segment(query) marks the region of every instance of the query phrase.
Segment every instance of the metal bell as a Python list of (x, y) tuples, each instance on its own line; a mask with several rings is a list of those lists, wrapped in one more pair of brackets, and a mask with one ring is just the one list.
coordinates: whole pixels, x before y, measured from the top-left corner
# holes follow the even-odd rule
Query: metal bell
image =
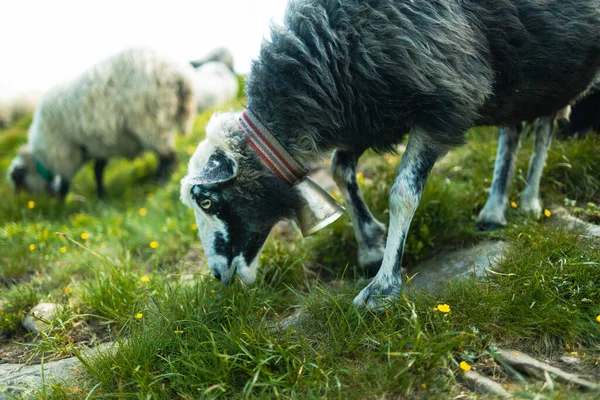
[(310, 177), (305, 176), (292, 186), (297, 190), (304, 202), (302, 206), (296, 210), (297, 222), (304, 237), (310, 236), (335, 221), (345, 212), (345, 208), (336, 201), (333, 197), (317, 184), (310, 178)]

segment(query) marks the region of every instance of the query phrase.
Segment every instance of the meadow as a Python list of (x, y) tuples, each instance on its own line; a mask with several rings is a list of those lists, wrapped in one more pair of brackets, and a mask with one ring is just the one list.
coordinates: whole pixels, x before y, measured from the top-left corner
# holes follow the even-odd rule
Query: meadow
[[(307, 240), (291, 229), (272, 233), (265, 248), (256, 285), (246, 286), (238, 281), (226, 288), (209, 275), (192, 212), (179, 201), (179, 182), (187, 168), (187, 161), (203, 135), (209, 112), (197, 116), (192, 134), (177, 137), (178, 167), (168, 183), (158, 185), (153, 179), (157, 158), (149, 154), (133, 161), (111, 160), (106, 175), (107, 198), (97, 199), (91, 164), (79, 173), (64, 204), (42, 195), (15, 194), (4, 178), (0, 183), (0, 357), (11, 362), (38, 362), (78, 355), (85, 367), (68, 382), (49, 382), (38, 397), (64, 399), (121, 398), (155, 399), (236, 397), (274, 398), (479, 398), (461, 381), (461, 361), (502, 383), (519, 398), (593, 398), (597, 396), (557, 382), (551, 389), (534, 380), (518, 379), (491, 366), (498, 347), (510, 347), (549, 360), (567, 353), (577, 357), (588, 374), (600, 380), (600, 240), (547, 224), (551, 211), (539, 222), (520, 216), (518, 194), (524, 185), (533, 142), (531, 135), (524, 137), (514, 179), (507, 228), (492, 232), (477, 232), (474, 218), (485, 202), (493, 168), (497, 129), (492, 127), (475, 128), (467, 133), (467, 144), (452, 151), (435, 167), (412, 225), (406, 246), (405, 263), (410, 266), (441, 253), (489, 239), (501, 239), (511, 244), (495, 276), (484, 280), (467, 279), (431, 293), (417, 292), (408, 282), (400, 299), (384, 313), (375, 314), (353, 308), (352, 300), (365, 281), (356, 263), (356, 249), (348, 216)], [(593, 135), (581, 140), (554, 141), (541, 184), (546, 209), (563, 204), (581, 218), (597, 223), (600, 218), (600, 136)], [(387, 222), (388, 197), (401, 154), (380, 156), (370, 152), (361, 159), (359, 182), (376, 217)], [(35, 335), (26, 332), (19, 321), (31, 308), (42, 301), (63, 304), (60, 315), (47, 330)], [(4, 177), (11, 160), (25, 141), (31, 116), (0, 132), (0, 176)], [(81, 357), (82, 348), (115, 341), (114, 349), (93, 357)], [(288, 330), (278, 329), (282, 319), (299, 311), (304, 316)], [(242, 96), (231, 107), (241, 109)]]

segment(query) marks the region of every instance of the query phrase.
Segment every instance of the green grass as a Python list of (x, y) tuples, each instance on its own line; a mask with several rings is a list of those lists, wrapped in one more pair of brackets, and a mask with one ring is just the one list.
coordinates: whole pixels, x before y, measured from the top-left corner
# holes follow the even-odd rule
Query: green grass
[[(501, 232), (481, 233), (475, 230), (475, 217), (486, 200), (496, 149), (496, 128), (477, 128), (468, 132), (468, 144), (451, 152), (433, 171), (407, 240), (405, 262), (408, 266), (437, 254), (490, 238), (502, 238), (512, 245), (493, 280), (467, 280), (431, 294), (414, 292), (409, 283), (402, 297), (387, 312), (376, 315), (353, 308), (352, 299), (362, 287), (351, 226), (347, 215), (317, 235), (306, 240), (270, 238), (263, 253), (258, 281), (250, 288), (238, 282), (227, 289), (206, 275), (206, 268), (192, 213), (179, 202), (179, 183), (210, 113), (198, 117), (192, 135), (177, 138), (179, 165), (169, 183), (159, 186), (151, 180), (157, 159), (149, 154), (132, 161), (112, 161), (106, 175), (108, 199), (96, 199), (91, 165), (79, 173), (65, 204), (40, 196), (14, 193), (3, 179), (0, 184), (4, 198), (0, 205), (0, 345), (28, 341), (28, 358), (44, 352), (47, 358), (79, 353), (81, 346), (116, 339), (117, 350), (85, 360), (85, 372), (69, 383), (49, 386), (52, 398), (211, 398), (215, 397), (286, 398), (449, 398), (465, 392), (458, 365), (463, 360), (505, 382), (509, 377), (490, 370), (489, 363), (500, 345), (551, 358), (564, 353), (568, 343), (592, 374), (600, 375), (600, 325), (595, 319), (600, 313), (600, 243), (520, 216), (517, 209), (508, 211), (509, 226)], [(545, 203), (563, 204), (565, 197), (581, 205), (600, 201), (600, 137), (590, 136), (583, 140), (556, 142), (550, 153), (542, 186)], [(381, 157), (370, 153), (361, 158), (364, 196), (378, 218), (387, 223), (388, 194), (401, 156)], [(41, 300), (65, 304), (64, 315), (39, 337), (27, 336), (18, 321)], [(19, 146), (25, 142), (30, 117), (0, 133), (0, 173), (3, 177)], [(527, 138), (519, 157), (511, 200), (519, 203), (518, 193), (523, 187), (533, 140)], [(278, 331), (277, 323), (297, 309), (305, 316), (290, 331)], [(530, 398), (542, 392), (542, 384), (519, 382), (513, 389)], [(558, 384), (549, 397), (593, 398)], [(435, 305), (450, 304), (450, 313), (434, 311)]]

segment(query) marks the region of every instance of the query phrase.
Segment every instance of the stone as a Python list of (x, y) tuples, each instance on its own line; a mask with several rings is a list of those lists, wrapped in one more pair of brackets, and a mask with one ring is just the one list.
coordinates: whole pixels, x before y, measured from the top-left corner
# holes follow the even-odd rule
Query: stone
[(571, 230), (576, 229), (581, 229), (588, 235), (596, 237), (600, 237), (600, 226), (587, 222), (569, 214), (568, 210), (563, 207), (558, 207), (552, 210), (552, 215), (556, 218), (550, 218), (548, 223), (554, 226), (563, 226), (567, 229)]
[(510, 393), (503, 388), (502, 385), (472, 370), (463, 373), (463, 377), (465, 382), (470, 389), (481, 394), (486, 395), (491, 395), (506, 399), (512, 399), (513, 397)]
[[(83, 366), (77, 357), (72, 357), (66, 359), (34, 365), (16, 364), (0, 364), (0, 400), (6, 400), (16, 398), (40, 398), (44, 385), (51, 382), (63, 382), (71, 378), (76, 370)], [(82, 352), (82, 356), (89, 357), (107, 351), (115, 345), (115, 343), (105, 343), (93, 349)]]
[(434, 258), (416, 265), (408, 270), (409, 281), (413, 288), (420, 290), (432, 291), (441, 285), (469, 277), (483, 278), (491, 274), (494, 274), (494, 270), (501, 259), (508, 246), (506, 242), (487, 240), (476, 244), (474, 246), (440, 254)]
[(547, 363), (538, 360), (520, 351), (510, 350), (498, 349), (499, 361), (510, 366), (515, 369), (538, 379), (547, 381), (548, 374), (564, 382), (575, 384), (583, 389), (596, 391), (600, 390), (600, 385), (582, 378), (574, 374), (562, 370)]
[(22, 319), (22, 326), (29, 331), (35, 333), (47, 329), (50, 325), (46, 322), (51, 322), (60, 312), (61, 305), (53, 303), (40, 303), (31, 309)]

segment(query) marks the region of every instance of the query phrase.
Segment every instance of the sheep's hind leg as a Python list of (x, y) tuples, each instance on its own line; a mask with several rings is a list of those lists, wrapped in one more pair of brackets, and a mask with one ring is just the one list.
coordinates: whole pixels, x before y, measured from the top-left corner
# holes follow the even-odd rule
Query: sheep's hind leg
[(104, 173), (107, 163), (107, 159), (96, 159), (94, 169), (96, 185), (97, 185), (97, 197), (102, 198), (106, 195), (105, 189), (103, 185), (103, 177)]
[(510, 127), (501, 127), (499, 131), (498, 147), (493, 177), (492, 183), (486, 204), (479, 214), (477, 221), (477, 227), (481, 230), (492, 230), (506, 225), (505, 213), (508, 203), (508, 192), (514, 171), (515, 163), (515, 157), (517, 152), (521, 130), (520, 126), (514, 126)]
[(174, 151), (171, 151), (165, 154), (158, 154), (159, 160), (159, 165), (156, 174), (156, 178), (158, 182), (164, 182), (168, 181), (176, 163), (176, 156)]
[(536, 218), (540, 218), (542, 213), (542, 206), (539, 191), (543, 169), (546, 161), (547, 151), (550, 145), (553, 131), (553, 119), (550, 117), (543, 117), (538, 119), (536, 129), (535, 149), (530, 162), (527, 185), (522, 194), (521, 199), (521, 211)]
[(382, 308), (387, 300), (392, 300), (398, 296), (402, 284), (401, 269), (404, 246), (411, 221), (417, 208), (430, 172), (435, 162), (448, 149), (429, 145), (433, 141), (423, 132), (410, 133), (407, 148), (402, 158), (399, 171), (391, 191), (390, 200), (390, 218), (389, 229), (383, 261), (381, 266), (376, 276), (358, 295), (354, 300), (354, 304), (359, 307), (366, 307), (376, 310)]
[(332, 174), (335, 181), (340, 190), (352, 221), (354, 233), (358, 246), (358, 259), (359, 263), (365, 270), (369, 276), (374, 275), (381, 265), (385, 249), (385, 235), (386, 231), (385, 226), (374, 217), (365, 202), (358, 185), (356, 174), (356, 168), (360, 153), (355, 153), (337, 150), (333, 153), (332, 162)]

